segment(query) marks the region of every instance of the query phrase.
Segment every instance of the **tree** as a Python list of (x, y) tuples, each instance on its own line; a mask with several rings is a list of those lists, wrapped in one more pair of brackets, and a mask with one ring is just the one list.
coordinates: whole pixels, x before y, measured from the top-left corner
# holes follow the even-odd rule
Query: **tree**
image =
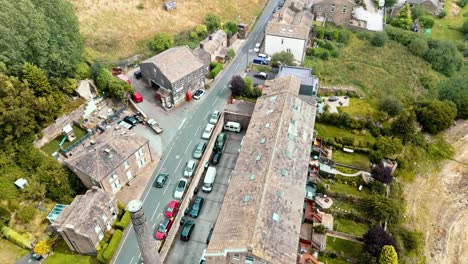
[(231, 81), (231, 86), (230, 88), (233, 96), (238, 96), (244, 94), (245, 88), (245, 84), (243, 78), (237, 75), (233, 77)]
[(397, 138), (387, 137), (379, 137), (377, 140), (376, 147), (384, 156), (385, 157), (392, 157), (402, 151), (403, 147), (401, 139)]
[(412, 22), (410, 6), (407, 2), (401, 9), (398, 15), (397, 16), (393, 21), (392, 19), (392, 25), (398, 27), (409, 30), (411, 28)]
[(37, 255), (44, 255), (50, 252), (51, 248), (50, 242), (46, 239), (39, 241), (35, 246), (33, 250)]
[(420, 17), (423, 16), (431, 15), (431, 13), (428, 9), (421, 5), (416, 5), (411, 8), (412, 19), (415, 20)]
[(388, 36), (386, 32), (384, 31), (380, 32), (375, 32), (371, 40), (371, 44), (377, 47), (384, 47), (388, 40)]
[(412, 139), (414, 134), (416, 133), (416, 129), (415, 124), (416, 120), (415, 116), (413, 112), (405, 111), (392, 122), (390, 130), (393, 135), (397, 136), (402, 139), (402, 143), (405, 144)]
[(386, 184), (392, 183), (391, 182), (393, 178), (392, 171), (391, 167), (385, 166), (386, 165), (382, 162), (380, 162), (380, 163), (372, 168), (371, 173), (371, 174), (374, 179)]
[(224, 22), (223, 29), (229, 37), (237, 33), (238, 32), (238, 28), (236, 23), (231, 21), (229, 21), (225, 23)]
[(208, 35), (208, 31), (207, 26), (202, 24), (203, 25), (197, 25), (194, 30), (190, 32), (190, 37), (194, 40), (201, 40), (207, 37)]
[(371, 227), (366, 233), (363, 237), (364, 241), (364, 250), (370, 254), (370, 255), (375, 257), (379, 256), (382, 250), (383, 246), (388, 245), (389, 245), (393, 246), (395, 250), (397, 250), (396, 243), (393, 237), (382, 228), (380, 227)]
[(99, 90), (106, 93), (110, 96), (115, 98), (121, 100), (125, 97), (126, 92), (132, 92), (133, 90), (131, 86), (126, 82), (119, 79), (113, 76), (110, 71), (105, 68), (101, 68), (96, 79), (96, 84)]
[(423, 16), (419, 17), (419, 21), (422, 27), (428, 28), (432, 28), (433, 27), (435, 22), (434, 21), (431, 16), (427, 15), (428, 16)]
[(229, 49), (227, 52), (227, 56), (229, 60), (231, 60), (235, 57), (235, 53), (233, 49)]
[(408, 50), (413, 54), (421, 57), (426, 53), (429, 48), (426, 40), (422, 38), (416, 38), (412, 40), (408, 46)]
[(398, 264), (398, 256), (396, 252), (394, 247), (390, 245), (385, 245), (383, 247), (379, 257), (379, 264)]
[(315, 233), (321, 234), (325, 234), (327, 232), (327, 228), (323, 225), (319, 225), (317, 226), (316, 226), (313, 228)]
[(429, 100), (421, 103), (417, 105), (416, 110), (416, 114), (418, 122), (422, 125), (423, 129), (424, 130), (432, 134), (436, 134), (441, 131), (442, 131), (451, 126), (454, 120), (457, 115), (457, 111), (456, 107), (454, 103), (449, 101)]
[(252, 87), (252, 79), (248, 77), (245, 77), (244, 80), (244, 95), (248, 97), (251, 97), (253, 92)]
[(380, 163), (383, 159), (384, 158), (382, 153), (381, 152), (377, 150), (378, 151), (371, 151), (369, 155), (369, 160), (370, 158), (371, 163), (376, 164)]
[(364, 200), (366, 210), (368, 216), (376, 221), (382, 222), (388, 220), (389, 223), (393, 223), (395, 224), (399, 223), (401, 210), (397, 203), (387, 197), (378, 195), (375, 195), (370, 198)]
[(395, 116), (400, 114), (403, 110), (403, 106), (400, 100), (393, 96), (387, 95), (388, 96), (384, 96), (379, 99), (379, 109), (386, 112), (391, 116)]
[(452, 75), (462, 67), (463, 63), (463, 57), (461, 53), (457, 49), (455, 45), (451, 42), (446, 41), (431, 40), (429, 43), (429, 49), (424, 55), (424, 59), (429, 62), (434, 69), (448, 76)]
[(398, 0), (386, 0), (385, 3), (385, 7), (390, 8), (394, 6), (397, 1)]
[(293, 66), (294, 64), (294, 56), (292, 53), (285, 51), (281, 51), (281, 52), (273, 54), (272, 57), (272, 64), (274, 67), (278, 67), (280, 64), (284, 65)]
[(467, 87), (468, 81), (468, 75), (463, 75), (463, 76), (451, 78), (442, 82), (439, 82), (438, 87), (439, 94), (439, 98), (443, 100), (449, 100), (455, 103), (457, 110), (457, 118), (468, 119), (468, 91)]
[(205, 25), (207, 26), (208, 30), (210, 33), (220, 28), (221, 24), (220, 17), (212, 13), (210, 13), (205, 16)]
[(0, 34), (2, 37), (2, 47), (0, 50), (0, 61), (4, 62), (8, 69), (8, 73), (18, 76), (21, 72), (22, 66), (25, 62), (31, 63), (45, 70), (48, 76), (62, 77), (73, 76), (75, 67), (81, 60), (81, 56), (83, 52), (83, 45), (81, 36), (79, 31), (78, 20), (74, 13), (72, 4), (67, 1), (59, 0), (42, 1), (36, 0), (26, 0), (14, 2), (2, 0), (1, 2), (0, 17), (2, 17), (2, 27), (0, 27)]
[(174, 46), (174, 38), (166, 33), (162, 32), (161, 33), (157, 33), (150, 41), (148, 45), (151, 50), (157, 54), (161, 52)]
[(36, 215), (36, 209), (32, 206), (29, 205), (21, 207), (17, 213), (17, 215), (18, 219), (27, 224), (28, 223), (32, 220), (33, 220)]

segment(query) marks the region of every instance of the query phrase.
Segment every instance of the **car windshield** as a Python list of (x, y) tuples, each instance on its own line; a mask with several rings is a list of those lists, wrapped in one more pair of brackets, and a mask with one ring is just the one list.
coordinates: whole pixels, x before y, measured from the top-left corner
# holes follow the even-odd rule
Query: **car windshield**
[(165, 231), (165, 226), (163, 222), (161, 222), (158, 229), (158, 232), (164, 233)]
[(207, 126), (209, 127), (206, 127), (205, 132), (210, 132), (211, 131), (211, 127)]
[(218, 117), (218, 113), (213, 113), (212, 116), (212, 118), (217, 118)]
[(200, 143), (197, 147), (196, 151), (199, 152), (201, 152), (203, 148), (203, 145), (201, 144)]
[(193, 168), (191, 166), (187, 166), (186, 171), (188, 172), (192, 172)]
[(179, 181), (177, 188), (179, 189), (183, 189), (185, 186), (185, 182), (183, 181)]

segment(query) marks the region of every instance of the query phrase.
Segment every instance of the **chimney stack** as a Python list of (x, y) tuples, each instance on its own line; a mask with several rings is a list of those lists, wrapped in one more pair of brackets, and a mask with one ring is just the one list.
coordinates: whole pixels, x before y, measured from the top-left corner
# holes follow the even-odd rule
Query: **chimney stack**
[(137, 239), (143, 263), (154, 264), (161, 264), (163, 263), (158, 253), (158, 243), (154, 240), (152, 236), (145, 218), (144, 213), (142, 206), (142, 202), (139, 200), (133, 200), (128, 203), (127, 209), (130, 213), (133, 226)]

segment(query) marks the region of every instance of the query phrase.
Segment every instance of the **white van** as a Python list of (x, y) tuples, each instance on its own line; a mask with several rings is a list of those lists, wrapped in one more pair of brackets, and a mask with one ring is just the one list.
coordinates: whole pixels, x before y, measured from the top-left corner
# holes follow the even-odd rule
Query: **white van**
[(239, 123), (235, 122), (232, 122), (231, 121), (227, 122), (224, 126), (224, 130), (235, 132), (240, 132), (241, 130), (241, 125)]
[(202, 188), (202, 191), (208, 193), (212, 191), (216, 177), (216, 168), (211, 166), (209, 167), (208, 167), (204, 180)]

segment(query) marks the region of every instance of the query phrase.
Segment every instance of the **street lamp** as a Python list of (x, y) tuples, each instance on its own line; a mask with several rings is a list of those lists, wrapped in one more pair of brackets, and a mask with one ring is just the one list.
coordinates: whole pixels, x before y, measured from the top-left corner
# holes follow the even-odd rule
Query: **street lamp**
[(248, 71), (249, 65), (249, 53), (253, 52), (255, 50), (253, 49), (248, 49), (247, 51), (247, 55), (246, 59), (247, 57), (246, 66), (246, 71)]

